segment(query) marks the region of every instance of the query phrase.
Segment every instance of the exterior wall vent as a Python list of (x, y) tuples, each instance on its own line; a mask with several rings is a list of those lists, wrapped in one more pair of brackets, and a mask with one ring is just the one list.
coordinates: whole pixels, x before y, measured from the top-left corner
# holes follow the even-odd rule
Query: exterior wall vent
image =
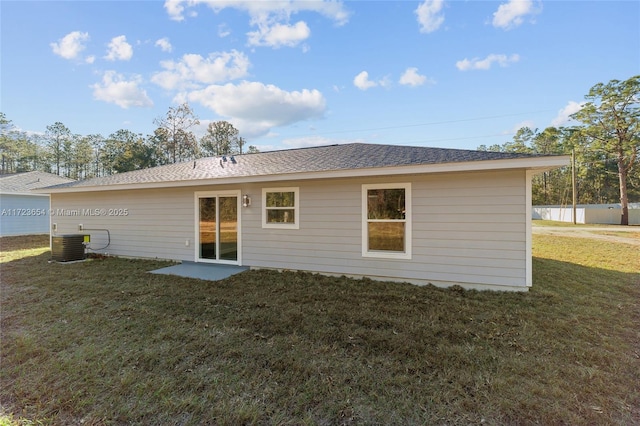
[(66, 235), (52, 236), (52, 260), (59, 262), (64, 262), (81, 260), (85, 259), (85, 251), (84, 240), (85, 236), (80, 234), (70, 234)]

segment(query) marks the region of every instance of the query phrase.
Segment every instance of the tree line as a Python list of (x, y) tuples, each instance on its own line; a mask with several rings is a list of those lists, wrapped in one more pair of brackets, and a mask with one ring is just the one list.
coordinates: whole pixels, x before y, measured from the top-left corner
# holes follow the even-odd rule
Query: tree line
[(1, 156), (0, 169), (1, 174), (40, 170), (75, 179), (84, 179), (103, 176), (210, 156), (239, 154), (258, 151), (255, 146), (247, 146), (245, 139), (239, 136), (239, 130), (227, 121), (218, 121), (209, 123), (205, 135), (198, 139), (191, 130), (200, 123), (189, 105), (185, 103), (177, 107), (171, 107), (165, 116), (157, 118), (154, 122), (156, 128), (151, 135), (137, 134), (129, 130), (121, 129), (104, 138), (101, 134), (83, 135), (75, 134), (60, 121), (48, 126), (44, 134), (28, 134), (17, 129), (4, 113), (0, 112), (0, 152)]
[[(246, 142), (235, 127), (224, 120), (210, 123), (205, 134), (198, 140), (191, 129), (200, 122), (187, 103), (176, 107), (171, 107), (165, 116), (153, 121), (157, 127), (152, 135), (145, 136), (122, 129), (106, 137), (97, 134), (84, 136), (73, 134), (64, 124), (57, 122), (47, 127), (44, 135), (29, 135), (16, 129), (4, 114), (0, 112), (0, 133), (1, 173), (41, 170), (76, 179), (91, 178), (178, 162), (201, 157), (258, 152), (255, 146), (245, 148)], [(622, 207), (621, 224), (628, 224), (628, 202), (640, 202), (640, 76), (635, 76), (623, 81), (615, 80), (594, 85), (585, 97), (586, 101), (580, 110), (571, 116), (579, 124), (568, 127), (549, 127), (543, 130), (526, 128), (519, 129), (512, 140), (501, 145), (479, 146), (479, 150), (541, 154), (573, 154), (576, 160), (577, 188), (577, 202), (583, 204), (621, 203)], [(566, 167), (536, 175), (533, 180), (532, 199), (534, 205), (570, 205), (572, 198), (571, 168)]]
[[(625, 81), (613, 80), (593, 86), (585, 97), (586, 101), (580, 110), (570, 116), (579, 124), (568, 127), (549, 127), (541, 131), (522, 127), (511, 140), (502, 145), (480, 146), (480, 150), (542, 154), (571, 154), (575, 159), (577, 190), (577, 203), (582, 204), (598, 204), (621, 203), (621, 224), (628, 225), (628, 202), (640, 202), (640, 76), (634, 76)], [(546, 172), (533, 178), (532, 201), (534, 205), (570, 205), (572, 201), (572, 187), (571, 166)]]

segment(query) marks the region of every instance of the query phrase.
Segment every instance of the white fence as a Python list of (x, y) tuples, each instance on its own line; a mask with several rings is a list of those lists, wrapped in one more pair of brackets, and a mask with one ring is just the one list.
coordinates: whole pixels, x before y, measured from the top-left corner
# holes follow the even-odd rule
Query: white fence
[[(620, 224), (621, 216), (622, 212), (620, 204), (603, 204), (597, 205), (593, 204), (591, 205), (578, 205), (576, 209), (576, 223), (585, 224)], [(532, 215), (533, 219), (539, 219), (566, 222), (573, 222), (573, 208), (570, 206), (533, 206)], [(640, 203), (629, 203), (629, 225), (640, 225)]]

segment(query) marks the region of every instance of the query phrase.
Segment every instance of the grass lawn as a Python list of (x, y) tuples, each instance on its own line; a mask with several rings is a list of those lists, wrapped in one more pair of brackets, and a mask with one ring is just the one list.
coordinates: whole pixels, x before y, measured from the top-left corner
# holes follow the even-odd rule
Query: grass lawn
[(534, 226), (543, 227), (568, 228), (579, 229), (587, 229), (594, 230), (594, 232), (616, 232), (616, 230), (621, 230), (620, 232), (627, 230), (635, 230), (638, 232), (640, 229), (640, 225), (630, 225), (608, 224), (579, 224), (581, 223), (574, 224), (570, 222), (566, 222), (547, 220), (533, 220), (532, 223)]
[(48, 238), (31, 238), (23, 245), (18, 238), (1, 238), (1, 312), (0, 425), (79, 424), (89, 425), (130, 424), (272, 424), (276, 425), (425, 424), (640, 424), (640, 264), (637, 246), (578, 238), (534, 235), (534, 287), (528, 294), (481, 292), (355, 280), (289, 272), (250, 271), (216, 283), (146, 273), (165, 264), (161, 262), (109, 258), (65, 265), (49, 264)]

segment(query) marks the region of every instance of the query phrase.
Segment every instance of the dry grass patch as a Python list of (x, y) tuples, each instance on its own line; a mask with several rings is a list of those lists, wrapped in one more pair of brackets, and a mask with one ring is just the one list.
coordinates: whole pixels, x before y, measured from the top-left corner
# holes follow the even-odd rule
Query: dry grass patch
[(622, 225), (614, 224), (586, 224), (578, 223), (574, 224), (571, 222), (567, 222), (551, 220), (536, 220), (531, 223), (535, 226), (549, 227), (572, 228), (601, 228), (604, 230), (609, 229), (613, 229), (622, 227)]
[(42, 235), (33, 235), (14, 237), (0, 237), (0, 263), (2, 263), (48, 252), (50, 239), (49, 235), (44, 234)]
[(108, 424), (473, 424), (631, 424), (640, 422), (640, 284), (636, 247), (541, 235), (535, 237), (534, 288), (528, 295), (442, 289), (286, 272), (251, 271), (215, 283), (146, 273), (165, 264), (158, 262), (111, 258), (68, 265), (48, 264), (49, 252), (2, 262), (2, 302), (3, 364), (0, 373), (0, 404), (13, 422)]
[(612, 231), (597, 231), (598, 234), (605, 235), (628, 238), (633, 239), (639, 242), (640, 242), (640, 231), (636, 232)]

